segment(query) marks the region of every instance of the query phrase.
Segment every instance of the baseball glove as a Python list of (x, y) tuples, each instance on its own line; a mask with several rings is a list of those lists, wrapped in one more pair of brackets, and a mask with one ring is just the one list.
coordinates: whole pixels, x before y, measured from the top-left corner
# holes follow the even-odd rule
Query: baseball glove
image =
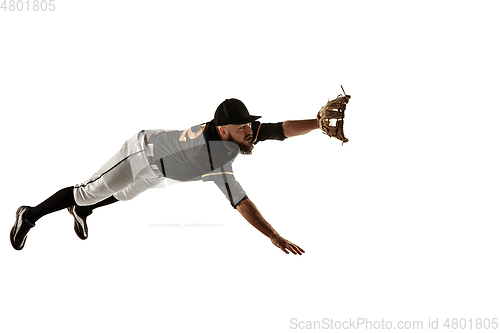
[[(317, 117), (320, 128), (323, 132), (330, 137), (334, 137), (342, 141), (342, 144), (349, 141), (344, 134), (343, 128), (346, 105), (348, 103), (351, 96), (346, 94), (342, 86), (341, 87), (344, 95), (340, 94), (337, 98), (331, 101), (324, 105), (318, 113)], [(335, 125), (331, 124), (335, 121)]]

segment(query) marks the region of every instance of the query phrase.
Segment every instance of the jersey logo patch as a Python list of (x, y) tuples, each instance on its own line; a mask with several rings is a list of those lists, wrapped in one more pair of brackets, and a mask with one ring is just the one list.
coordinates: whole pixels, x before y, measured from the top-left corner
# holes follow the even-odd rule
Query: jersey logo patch
[(186, 135), (186, 133), (190, 140), (195, 139), (200, 135), (202, 134), (206, 126), (206, 124), (203, 124), (199, 126), (201, 128), (197, 131), (195, 132), (193, 132), (192, 128), (191, 128), (184, 130), (179, 139), (179, 141), (187, 141)]

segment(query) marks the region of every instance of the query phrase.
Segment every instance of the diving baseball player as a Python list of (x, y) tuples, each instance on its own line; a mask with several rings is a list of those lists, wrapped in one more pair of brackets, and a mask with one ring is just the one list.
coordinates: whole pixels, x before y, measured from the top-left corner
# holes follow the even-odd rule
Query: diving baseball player
[(178, 181), (212, 181), (218, 186), (234, 208), (238, 210), (245, 219), (271, 240), (273, 244), (284, 252), (302, 255), (304, 250), (281, 236), (264, 218), (236, 180), (232, 168), (232, 163), (239, 153), (251, 155), (254, 146), (261, 141), (270, 140), (283, 140), (289, 137), (305, 134), (320, 127), (321, 123), (319, 118), (307, 120), (287, 121), (276, 123), (262, 123), (256, 120), (262, 117), (250, 115), (245, 105), (239, 99), (227, 99), (217, 107), (213, 120), (182, 131), (148, 130), (141, 131), (127, 140), (116, 154), (86, 181), (80, 184), (62, 189), (35, 207), (23, 206), (19, 207), (16, 213), (16, 220), (10, 234), (11, 243), (15, 250), (23, 249), (28, 233), (40, 218), (50, 213), (67, 208), (74, 219), (74, 229), (79, 238), (85, 240), (88, 236), (87, 218), (97, 208), (117, 202), (132, 199), (144, 191), (157, 185), (166, 178)]

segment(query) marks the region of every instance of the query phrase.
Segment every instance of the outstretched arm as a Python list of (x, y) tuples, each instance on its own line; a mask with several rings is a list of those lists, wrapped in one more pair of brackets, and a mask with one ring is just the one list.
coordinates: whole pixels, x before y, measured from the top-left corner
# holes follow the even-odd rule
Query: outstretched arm
[(288, 254), (288, 250), (294, 254), (302, 255), (305, 251), (296, 245), (281, 237), (273, 227), (265, 220), (256, 207), (250, 199), (246, 198), (239, 203), (236, 208), (245, 219), (257, 229), (265, 235), (270, 238), (273, 244), (280, 248), (284, 252)]
[(306, 120), (283, 121), (283, 130), (284, 134), (287, 138), (300, 135), (306, 134), (310, 132), (315, 129), (319, 129), (319, 125), (317, 119), (310, 119)]

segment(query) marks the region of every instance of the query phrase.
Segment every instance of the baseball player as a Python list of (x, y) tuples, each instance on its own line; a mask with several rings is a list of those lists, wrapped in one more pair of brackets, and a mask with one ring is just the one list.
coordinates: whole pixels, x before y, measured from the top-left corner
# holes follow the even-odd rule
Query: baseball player
[(143, 130), (127, 140), (114, 156), (86, 181), (80, 184), (62, 189), (35, 207), (25, 206), (19, 207), (16, 213), (16, 220), (10, 234), (11, 243), (15, 250), (23, 249), (28, 233), (40, 218), (50, 213), (67, 208), (74, 219), (74, 230), (80, 239), (85, 240), (88, 236), (87, 218), (97, 208), (117, 202), (129, 200), (166, 179), (172, 179), (178, 181), (212, 181), (218, 186), (233, 207), (238, 210), (245, 219), (271, 240), (273, 244), (284, 252), (302, 255), (304, 250), (281, 236), (264, 218), (236, 180), (232, 168), (232, 163), (239, 153), (250, 155), (257, 142), (268, 140), (283, 140), (289, 137), (305, 134), (321, 126), (321, 119), (286, 121), (278, 123), (262, 123), (256, 120), (262, 117), (250, 115), (244, 103), (237, 99), (227, 99), (217, 107), (213, 120), (182, 131), (170, 130)]

